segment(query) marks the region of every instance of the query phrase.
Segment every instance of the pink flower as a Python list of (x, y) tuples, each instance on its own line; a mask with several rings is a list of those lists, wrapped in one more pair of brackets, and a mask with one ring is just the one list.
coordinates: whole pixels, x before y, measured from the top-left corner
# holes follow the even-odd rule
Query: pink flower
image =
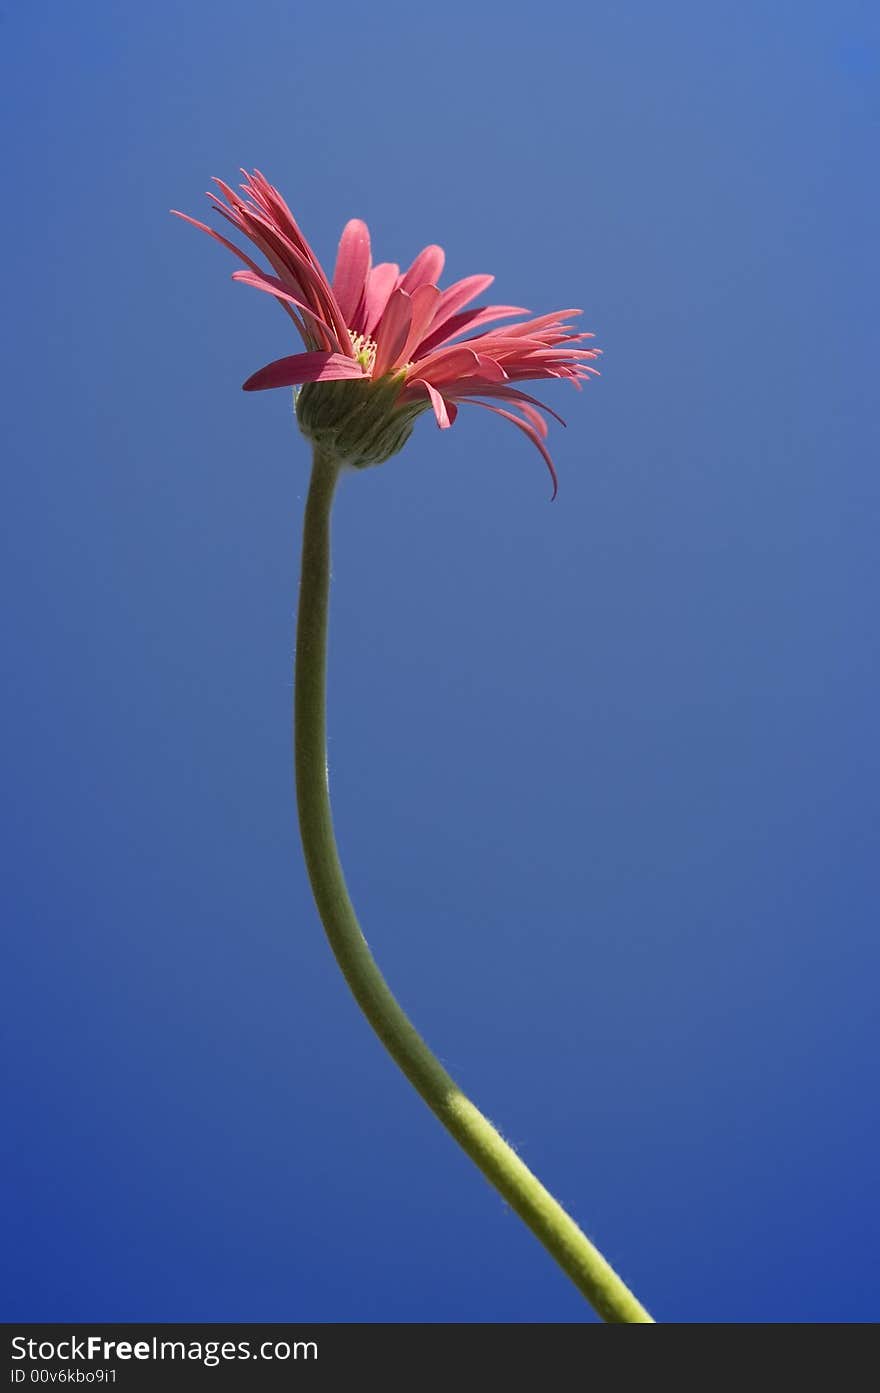
[[(491, 410), (518, 427), (541, 452), (557, 490), (556, 472), (546, 446), (547, 426), (541, 411), (561, 420), (554, 411), (513, 384), (536, 379), (563, 378), (577, 387), (597, 370), (588, 365), (600, 352), (581, 345), (593, 335), (574, 332), (568, 321), (582, 312), (573, 308), (489, 329), (483, 326), (529, 313), (519, 307), (504, 305), (467, 307), (494, 281), (491, 275), (471, 275), (441, 290), (438, 283), (446, 257), (438, 245), (426, 247), (403, 274), (395, 263), (372, 264), (369, 231), (363, 222), (354, 218), (343, 228), (332, 286), (282, 197), (257, 170), (249, 176), (244, 170), (243, 198), (220, 180), (214, 180), (226, 202), (211, 194), (212, 206), (263, 254), (275, 274), (268, 274), (235, 245), (201, 221), (176, 213), (230, 249), (248, 268), (234, 272), (233, 279), (271, 294), (293, 320), (307, 350), (267, 364), (242, 384), (246, 390), (328, 383), (359, 382), (358, 403), (370, 384), (392, 386), (392, 410), (407, 426), (402, 438), (380, 454), (384, 459), (404, 442), (415, 416), (430, 406), (441, 429), (454, 422), (459, 403), (467, 402)], [(300, 393), (297, 409), (305, 432), (319, 438), (309, 424), (320, 416), (326, 437), (326, 393), (322, 412), (314, 412), (315, 393)], [(334, 412), (346, 412), (346, 393), (334, 392)], [(299, 410), (302, 397), (314, 404), (310, 413)], [(379, 462), (375, 452), (355, 463)], [(388, 392), (382, 393), (388, 420)]]

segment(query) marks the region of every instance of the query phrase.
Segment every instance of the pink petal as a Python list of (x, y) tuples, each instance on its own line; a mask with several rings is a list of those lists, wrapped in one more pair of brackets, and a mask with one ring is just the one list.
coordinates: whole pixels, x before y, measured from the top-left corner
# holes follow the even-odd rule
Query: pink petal
[(292, 275), (297, 275), (304, 286), (314, 278), (314, 268), (311, 261), (287, 235), (287, 230), (280, 227), (257, 206), (244, 203), (220, 179), (213, 179), (227, 199), (235, 201), (229, 207), (219, 201), (216, 195), (208, 194), (212, 201), (212, 208), (250, 239), (272, 262), (276, 269), (288, 269)]
[[(520, 325), (512, 326), (510, 332), (517, 334), (521, 333), (532, 334), (538, 331), (561, 323), (565, 320), (582, 313), (581, 309), (569, 309), (562, 311), (557, 311), (535, 318)], [(565, 325), (566, 330), (570, 327)]]
[(395, 367), (407, 341), (412, 320), (412, 304), (410, 296), (402, 289), (398, 287), (391, 295), (375, 334), (376, 349), (372, 372), (374, 378), (380, 377)]
[[(548, 435), (548, 427), (546, 422), (535, 408), (524, 402), (517, 404), (516, 410), (520, 412), (531, 428), (535, 430), (542, 439), (546, 439)], [(488, 397), (491, 391), (491, 401), (476, 400), (476, 391), (457, 394), (456, 399), (462, 403), (468, 402), (491, 409), (491, 403), (495, 398), (495, 391), (490, 388), (484, 388), (483, 392)], [(507, 414), (499, 410), (499, 414)], [(518, 419), (509, 416), (508, 419)]]
[[(507, 385), (499, 385), (491, 387), (491, 397), (516, 402), (523, 408), (526, 403), (534, 408), (538, 408), (551, 416), (565, 428), (566, 422), (559, 414), (545, 403), (517, 388)], [(489, 395), (488, 389), (476, 383), (472, 389), (466, 385), (456, 389), (458, 396), (473, 391), (474, 394)]]
[[(239, 218), (230, 214), (219, 204), (214, 204), (215, 209), (251, 240), (266, 257), (280, 279), (310, 305), (312, 315), (329, 324), (338, 321), (343, 326), (330, 332), (321, 329), (320, 337), (326, 341), (323, 346), (331, 351), (349, 342), (347, 331), (329, 287), (325, 295), (310, 266), (290, 244), (283, 244), (277, 231), (248, 215)], [(256, 272), (262, 274), (258, 266)]]
[(335, 333), (326, 322), (322, 320), (312, 308), (292, 295), (282, 280), (259, 272), (237, 271), (231, 275), (234, 281), (265, 291), (294, 305), (322, 327), (334, 339)]
[(243, 384), (243, 390), (252, 391), (319, 381), (358, 379), (364, 377), (363, 369), (356, 361), (341, 354), (322, 352), (310, 352), (281, 358), (261, 368)]
[(424, 387), (430, 399), (438, 425), (442, 429), (448, 429), (453, 423), (458, 411), (453, 402), (447, 402), (431, 384), (418, 378), (412, 385), (415, 386)]
[(350, 324), (362, 298), (371, 261), (370, 238), (367, 225), (359, 219), (352, 219), (346, 225), (340, 239), (332, 288), (342, 314), (348, 324)]
[(405, 363), (415, 356), (420, 341), (430, 325), (441, 295), (438, 288), (431, 284), (425, 284), (418, 287), (411, 295), (412, 307), (412, 321), (407, 341), (401, 354), (401, 361)]
[(257, 205), (265, 214), (271, 224), (279, 230), (303, 255), (308, 262), (313, 266), (328, 290), (327, 281), (319, 262), (292, 213), (279, 191), (270, 184), (260, 171), (254, 170), (252, 176), (244, 168), (240, 172), (244, 175), (245, 183), (241, 186)]
[[(311, 278), (316, 284), (321, 300), (329, 311), (331, 307), (338, 311), (329, 283), (320, 263), (282, 196), (257, 169), (252, 175), (242, 168), (245, 181), (242, 187), (255, 205), (262, 220), (266, 221), (270, 229), (299, 253), (311, 269)], [(337, 331), (345, 326), (328, 314), (336, 325)]]
[(509, 376), (499, 362), (489, 356), (477, 354), (477, 375), (484, 381), (495, 383), (505, 382)]
[(457, 282), (443, 291), (434, 320), (435, 330), (444, 324), (465, 305), (493, 283), (494, 275), (473, 275)]
[(231, 211), (215, 201), (214, 207), (248, 237), (264, 254), (282, 278), (288, 277), (301, 286), (304, 296), (323, 319), (334, 327), (329, 348), (334, 340), (343, 353), (349, 343), (347, 326), (321, 266), (279, 194), (255, 170), (254, 179), (244, 186), (250, 195), (253, 203), (245, 204), (220, 180), (213, 180), (234, 204)]
[(177, 210), (170, 210), (172, 214), (206, 233), (223, 245), (255, 272), (260, 273), (259, 265), (241, 251), (236, 245), (207, 225)]
[(362, 313), (358, 317), (360, 322), (352, 327), (367, 336), (372, 336), (384, 312), (391, 294), (398, 284), (399, 274), (399, 265), (391, 263), (380, 263), (372, 268), (366, 280)]
[(445, 254), (441, 246), (431, 245), (422, 250), (402, 277), (401, 288), (411, 293), (417, 288), (426, 284), (437, 284), (445, 263)]
[(413, 372), (413, 378), (429, 381), (438, 386), (465, 378), (472, 378), (478, 366), (478, 355), (468, 348), (455, 346), (447, 350), (441, 350), (428, 359), (419, 362)]
[(546, 439), (548, 435), (548, 427), (547, 423), (535, 407), (525, 402), (521, 402), (518, 408), (521, 413), (542, 439)]
[[(172, 214), (187, 222), (206, 233), (230, 251), (257, 274), (263, 274), (258, 264), (239, 249), (236, 245), (209, 226), (191, 217), (176, 210), (171, 210)], [(282, 304), (282, 308), (287, 312), (301, 334), (305, 336), (305, 328), (300, 319), (287, 304)]]
[(419, 352), (423, 355), (449, 340), (454, 338), (468, 328), (476, 328), (481, 325), (495, 320), (528, 313), (525, 308), (510, 306), (488, 306), (480, 308), (473, 308), (452, 316), (438, 329), (432, 324), (431, 333), (419, 347)]
[(552, 459), (545, 445), (535, 429), (512, 413), (490, 403), (469, 398), (473, 404), (490, 410), (508, 420), (524, 433), (540, 452), (548, 468), (553, 484), (553, 490), (551, 501), (556, 497), (558, 490), (558, 479)]

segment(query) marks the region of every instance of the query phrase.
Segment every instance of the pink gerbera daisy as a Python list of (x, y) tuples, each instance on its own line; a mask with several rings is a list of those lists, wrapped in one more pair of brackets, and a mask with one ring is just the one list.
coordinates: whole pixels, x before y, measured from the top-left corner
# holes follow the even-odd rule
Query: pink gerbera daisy
[(573, 308), (489, 329), (483, 326), (529, 313), (520, 307), (504, 305), (467, 306), (494, 281), (491, 275), (471, 275), (441, 290), (438, 283), (446, 259), (440, 246), (427, 246), (404, 273), (393, 263), (372, 264), (369, 232), (364, 222), (353, 218), (342, 231), (332, 286), (282, 197), (258, 171), (245, 173), (242, 198), (221, 180), (214, 180), (226, 202), (211, 194), (212, 206), (260, 250), (275, 274), (268, 274), (238, 247), (204, 223), (176, 213), (229, 248), (248, 268), (233, 273), (233, 279), (272, 294), (291, 317), (307, 350), (266, 364), (243, 384), (245, 390), (298, 386), (297, 414), (304, 433), (343, 460), (358, 465), (377, 463), (395, 453), (409, 436), (414, 418), (430, 406), (441, 429), (454, 422), (458, 403), (467, 402), (492, 410), (518, 427), (541, 452), (557, 489), (556, 471), (546, 445), (547, 426), (541, 413), (558, 414), (513, 384), (530, 380), (560, 378), (578, 385), (597, 370), (589, 365), (600, 350), (581, 346), (593, 335), (574, 332), (568, 321), (582, 312)]

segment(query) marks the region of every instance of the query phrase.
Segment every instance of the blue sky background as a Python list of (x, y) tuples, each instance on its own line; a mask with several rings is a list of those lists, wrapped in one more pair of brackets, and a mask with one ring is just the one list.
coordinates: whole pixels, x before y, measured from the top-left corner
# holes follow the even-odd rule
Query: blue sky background
[(167, 214), (172, 205), (201, 216), (208, 178), (256, 165), (283, 189), (318, 253), (331, 263), (343, 221), (365, 216), (380, 259), (408, 260), (430, 240), (446, 245), (450, 277), (492, 270), (498, 299), (540, 311), (577, 303), (605, 352), (602, 377), (581, 396), (554, 384), (542, 392), (570, 421), (551, 435), (562, 488), (552, 507), (542, 462), (520, 435), (489, 414), (465, 410), (449, 434), (422, 420), (403, 456), (346, 482), (338, 497), (331, 667), (331, 776), (343, 856), (368, 935), (392, 985), (446, 1063), (663, 1321), (876, 1320), (877, 1183), (878, 753), (877, 143), (880, 24), (869, 3), (490, 6), (231, 4), (54, 4), (4, 12), (6, 160), (4, 391), (4, 894), (11, 1246), (6, 1320), (578, 1321), (590, 1318), (576, 1292), (445, 1136), (368, 1033), (323, 943), (297, 845), (290, 763), (291, 656), (307, 447), (291, 428), (289, 394), (242, 395), (239, 383), (266, 360), (294, 350), (288, 322), (266, 298), (231, 284), (232, 257)]

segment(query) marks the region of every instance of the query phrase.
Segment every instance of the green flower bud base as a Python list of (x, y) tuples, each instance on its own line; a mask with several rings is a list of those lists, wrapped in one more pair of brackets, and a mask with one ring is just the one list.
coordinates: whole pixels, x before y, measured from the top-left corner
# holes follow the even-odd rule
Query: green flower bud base
[(350, 380), (308, 383), (296, 392), (295, 409), (300, 429), (324, 454), (340, 462), (360, 468), (382, 463), (401, 450), (409, 438), (416, 418), (427, 408), (427, 401), (398, 405), (403, 380), (400, 374), (377, 379)]

